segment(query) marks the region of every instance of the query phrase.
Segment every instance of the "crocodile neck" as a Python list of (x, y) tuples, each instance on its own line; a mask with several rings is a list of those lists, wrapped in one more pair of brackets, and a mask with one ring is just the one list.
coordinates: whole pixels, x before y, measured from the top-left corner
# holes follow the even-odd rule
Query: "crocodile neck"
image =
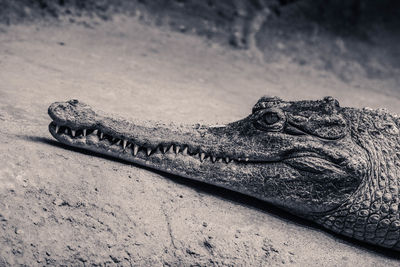
[[(365, 110), (364, 113), (354, 114), (354, 118), (353, 131), (357, 133), (354, 137), (359, 145), (365, 150), (368, 157), (369, 170), (358, 189), (352, 197), (337, 209), (321, 217), (316, 216), (315, 219), (321, 224), (335, 232), (371, 243), (394, 248), (400, 250), (400, 220), (399, 216), (400, 200), (400, 194), (399, 190), (400, 186), (400, 153), (396, 152), (400, 150), (399, 138), (397, 130), (387, 125), (379, 125), (383, 116), (392, 116), (384, 112)], [(391, 134), (385, 134), (385, 126)]]

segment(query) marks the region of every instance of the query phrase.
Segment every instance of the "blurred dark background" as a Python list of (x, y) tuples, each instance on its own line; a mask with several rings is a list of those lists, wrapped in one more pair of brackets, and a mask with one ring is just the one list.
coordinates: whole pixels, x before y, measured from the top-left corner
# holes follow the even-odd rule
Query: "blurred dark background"
[(16, 25), (38, 21), (52, 25), (59, 23), (75, 24), (90, 28), (94, 28), (101, 23), (114, 20), (116, 16), (131, 17), (146, 25), (179, 32), (186, 34), (200, 36), (211, 43), (218, 43), (231, 48), (250, 51), (250, 58), (262, 63), (281, 62), (287, 60), (297, 63), (300, 67), (309, 66), (331, 72), (344, 82), (358, 81), (359, 77), (382, 80), (391, 80), (394, 94), (400, 81), (399, 74), (400, 66), (400, 1), (391, 0), (221, 0), (196, 1), (192, 0), (85, 0), (0, 0), (0, 23), (4, 25)]
[(112, 19), (113, 14), (119, 13), (128, 15), (137, 16), (144, 20), (150, 19), (153, 23), (167, 25), (180, 31), (185, 31), (193, 27), (197, 33), (209, 36), (213, 36), (217, 32), (224, 35), (230, 32), (236, 17), (241, 16), (248, 20), (259, 11), (266, 7), (272, 12), (271, 17), (285, 17), (290, 14), (291, 18), (300, 18), (316, 23), (325, 28), (341, 34), (352, 34), (356, 33), (360, 36), (365, 36), (365, 32), (371, 27), (383, 27), (391, 30), (398, 31), (400, 18), (400, 1), (392, 0), (283, 0), (276, 1), (272, 0), (234, 0), (208, 0), (204, 1), (186, 0), (133, 0), (129, 1), (123, 0), (31, 0), (0, 0), (0, 23), (13, 24), (23, 21), (29, 21), (40, 18), (58, 18), (65, 15), (81, 16), (83, 14), (95, 15), (105, 20)]

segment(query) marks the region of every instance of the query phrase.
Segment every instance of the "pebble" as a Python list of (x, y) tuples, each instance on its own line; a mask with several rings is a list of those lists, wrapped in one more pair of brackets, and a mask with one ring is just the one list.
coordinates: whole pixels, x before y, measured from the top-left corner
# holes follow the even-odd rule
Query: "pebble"
[(59, 206), (63, 204), (64, 202), (62, 199), (58, 198), (56, 198), (53, 202), (53, 204)]

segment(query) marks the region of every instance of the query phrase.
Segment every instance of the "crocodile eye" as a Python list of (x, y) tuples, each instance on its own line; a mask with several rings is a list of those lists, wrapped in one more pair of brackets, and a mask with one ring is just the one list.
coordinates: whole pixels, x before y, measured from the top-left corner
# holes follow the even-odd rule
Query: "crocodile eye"
[(260, 129), (262, 130), (273, 131), (278, 131), (282, 130), (286, 121), (286, 117), (282, 110), (275, 108), (269, 108), (271, 109), (262, 110), (256, 113), (255, 116), (255, 126)]
[(271, 125), (279, 121), (280, 119), (277, 113), (275, 112), (268, 112), (264, 114), (264, 120), (266, 124)]

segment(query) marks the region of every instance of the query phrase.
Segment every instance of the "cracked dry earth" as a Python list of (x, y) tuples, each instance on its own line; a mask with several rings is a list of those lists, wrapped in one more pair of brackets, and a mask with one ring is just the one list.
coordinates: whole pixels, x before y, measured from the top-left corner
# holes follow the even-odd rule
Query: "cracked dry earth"
[[(117, 17), (111, 22), (104, 22), (92, 28), (62, 23), (50, 26), (43, 24), (1, 27), (0, 39), (0, 265), (65, 265), (172, 266), (176, 265), (219, 266), (398, 266), (400, 262), (394, 253), (339, 237), (253, 199), (150, 170), (134, 165), (69, 148), (53, 141), (48, 131), (47, 107), (53, 102), (76, 98), (106, 111), (128, 117), (189, 123), (213, 123), (234, 121), (248, 114), (250, 108), (262, 94), (278, 95), (286, 99), (320, 99), (326, 95), (333, 95), (345, 106), (385, 107), (400, 114), (399, 94), (387, 80), (373, 80), (358, 78), (356, 83), (342, 81), (330, 73), (286, 61), (262, 65), (252, 63), (244, 53), (231, 51), (196, 37), (145, 26), (125, 17)], [(389, 88), (382, 93), (381, 88)]]

